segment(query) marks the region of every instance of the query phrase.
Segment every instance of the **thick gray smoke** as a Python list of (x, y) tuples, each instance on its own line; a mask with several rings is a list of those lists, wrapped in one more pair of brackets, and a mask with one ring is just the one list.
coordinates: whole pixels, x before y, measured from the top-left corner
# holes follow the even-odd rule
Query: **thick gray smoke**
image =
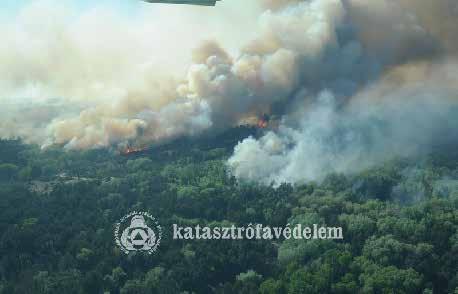
[[(281, 114), (280, 126), (259, 139), (249, 138), (238, 144), (227, 165), (237, 178), (265, 182), (319, 180), (330, 171), (347, 172), (356, 171), (392, 156), (413, 154), (426, 151), (434, 145), (455, 139), (458, 74), (455, 61), (458, 45), (458, 3), (453, 0), (321, 0), (259, 0), (253, 1), (229, 0), (210, 10), (191, 9), (189, 13), (175, 7), (154, 16), (167, 15), (167, 18), (142, 18), (132, 24), (96, 10), (68, 24), (68, 13), (62, 12), (64, 20), (49, 22), (36, 33), (34, 23), (45, 18), (40, 7), (24, 12), (20, 19), (8, 25), (2, 37), (11, 46), (0, 49), (2, 79), (0, 86), (5, 97), (31, 97), (48, 105), (66, 105), (48, 108), (47, 114), (19, 117), (12, 114), (0, 121), (0, 136), (20, 135), (44, 146), (56, 144), (75, 149), (106, 147), (133, 142), (144, 144), (159, 142), (179, 136), (195, 135), (210, 129), (222, 129), (265, 113)], [(184, 54), (191, 47), (196, 48), (192, 54), (193, 61), (182, 78), (163, 78), (171, 73), (179, 74), (187, 60)], [(8, 109), (21, 109), (17, 105)]]
[(237, 178), (265, 183), (300, 182), (311, 180), (320, 180), (331, 172), (345, 173), (358, 171), (396, 156), (408, 156), (420, 154), (452, 142), (458, 143), (456, 131), (458, 124), (458, 101), (450, 98), (456, 96), (458, 87), (451, 87), (449, 82), (458, 83), (457, 63), (451, 63), (432, 70), (431, 75), (419, 81), (405, 83), (402, 87), (392, 88), (389, 81), (380, 82), (359, 93), (346, 105), (339, 107), (338, 99), (329, 91), (323, 91), (313, 98), (309, 98), (312, 102), (286, 117), (277, 131), (270, 131), (259, 139), (247, 138), (236, 146), (233, 156), (229, 159), (228, 164)]
[[(330, 172), (355, 172), (396, 156), (407, 156), (429, 151), (433, 148), (458, 143), (458, 81), (456, 36), (458, 32), (458, 3), (451, 1), (438, 1), (433, 3), (424, 1), (318, 1), (309, 2), (287, 1), (289, 5), (274, 14), (279, 19), (285, 21), (284, 14), (297, 15), (297, 19), (275, 24), (277, 29), (285, 39), (310, 46), (303, 50), (294, 49), (299, 53), (296, 64), (298, 68), (297, 86), (287, 102), (287, 110), (277, 130), (271, 130), (259, 139), (247, 138), (238, 144), (228, 162), (232, 174), (240, 179), (265, 183), (298, 182), (321, 179)], [(321, 20), (312, 22), (314, 26), (328, 27), (328, 34), (319, 33), (316, 38), (326, 40), (323, 45), (312, 51), (304, 30), (313, 26), (307, 22), (310, 15), (314, 15)], [(278, 39), (271, 41), (266, 37), (257, 43), (257, 48), (267, 48), (272, 44), (278, 44)], [(332, 15), (325, 8), (335, 4)], [(300, 21), (304, 21), (299, 30), (293, 26)]]

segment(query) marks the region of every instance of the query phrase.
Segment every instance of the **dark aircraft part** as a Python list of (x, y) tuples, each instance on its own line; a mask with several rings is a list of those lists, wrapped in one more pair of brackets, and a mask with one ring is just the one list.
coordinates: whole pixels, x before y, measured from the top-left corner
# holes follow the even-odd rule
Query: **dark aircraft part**
[(221, 0), (143, 0), (143, 1), (151, 3), (155, 3), (174, 4), (185, 4), (194, 5), (211, 6), (215, 6), (216, 2)]

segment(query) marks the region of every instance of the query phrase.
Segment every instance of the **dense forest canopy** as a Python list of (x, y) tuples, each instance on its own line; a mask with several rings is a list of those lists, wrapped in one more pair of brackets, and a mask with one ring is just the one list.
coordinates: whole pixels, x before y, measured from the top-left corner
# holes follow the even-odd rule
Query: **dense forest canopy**
[[(54, 147), (43, 151), (37, 146), (24, 144), (19, 140), (1, 140), (0, 146), (0, 293), (289, 293), (457, 293), (458, 289), (458, 155), (457, 151), (439, 152), (415, 158), (399, 158), (355, 174), (329, 174), (321, 183), (311, 182), (300, 184), (263, 185), (235, 180), (228, 172), (226, 161), (238, 141), (251, 134), (256, 135), (254, 129), (239, 126), (213, 138), (182, 139), (149, 149), (145, 152), (126, 156), (107, 150), (67, 151)], [(172, 240), (169, 228), (174, 223), (185, 225), (251, 224), (260, 223), (273, 226), (323, 224), (343, 227), (344, 240)], [(144, 210), (154, 215), (165, 229), (160, 247), (154, 255), (122, 253), (114, 242), (113, 227), (118, 219), (133, 210)]]

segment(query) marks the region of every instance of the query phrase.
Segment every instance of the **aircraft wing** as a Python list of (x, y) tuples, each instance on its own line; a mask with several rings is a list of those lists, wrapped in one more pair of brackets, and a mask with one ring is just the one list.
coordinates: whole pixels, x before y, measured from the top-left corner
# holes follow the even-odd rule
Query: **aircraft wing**
[(155, 3), (174, 4), (183, 4), (194, 5), (211, 6), (215, 6), (216, 2), (221, 0), (143, 0), (143, 1), (151, 3)]

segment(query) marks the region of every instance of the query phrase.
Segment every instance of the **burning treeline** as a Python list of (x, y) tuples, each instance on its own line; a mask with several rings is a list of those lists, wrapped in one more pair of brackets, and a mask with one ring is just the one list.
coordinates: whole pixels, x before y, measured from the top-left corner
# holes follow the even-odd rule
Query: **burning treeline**
[(132, 155), (141, 154), (149, 150), (149, 148), (147, 147), (137, 147), (127, 146), (127, 147), (120, 149), (119, 153), (121, 154), (119, 155), (127, 156)]
[[(62, 93), (71, 97), (67, 100), (83, 108), (78, 114), (50, 113), (47, 122), (40, 121), (38, 131), (33, 116), (29, 121), (3, 122), (2, 128), (16, 123), (22, 135), (27, 136), (28, 131), (45, 134), (42, 145), (61, 144), (70, 149), (96, 148), (122, 145), (135, 141), (156, 143), (179, 136), (194, 136), (206, 131), (231, 127), (257, 113), (275, 114), (281, 117), (279, 126), (258, 140), (250, 138), (240, 143), (228, 163), (230, 169), (237, 177), (264, 182), (319, 179), (329, 171), (351, 171), (395, 155), (407, 155), (426, 150), (432, 141), (455, 140), (457, 134), (449, 132), (458, 126), (453, 111), (457, 104), (458, 75), (455, 60), (458, 36), (457, 3), (452, 0), (429, 1), (425, 0), (278, 0), (260, 1), (234, 1), (227, 5), (254, 5), (250, 17), (258, 19), (257, 25), (247, 24), (246, 30), (255, 32), (255, 36), (232, 55), (215, 40), (204, 42), (193, 53), (194, 61), (181, 81), (156, 79), (154, 68), (138, 62), (126, 53), (139, 48), (146, 36), (132, 34), (116, 54), (104, 54), (105, 45), (91, 51), (94, 40), (88, 40), (77, 31), (86, 24), (84, 18), (74, 27), (63, 24), (44, 33), (37, 47), (63, 55), (57, 61), (59, 72), (39, 67), (40, 51), (27, 58), (22, 58), (20, 50), (11, 57), (11, 50), (0, 52), (14, 66), (29, 73), (13, 71), (15, 83), (5, 83), (16, 89), (38, 82), (41, 94)], [(94, 65), (104, 68), (111, 62), (129, 72), (133, 79), (90, 68)], [(78, 97), (88, 94), (105, 98), (82, 103)], [(22, 44), (16, 35), (6, 34), (14, 47)], [(257, 126), (264, 129), (270, 123), (260, 115)], [(107, 38), (106, 42), (114, 47), (120, 40)], [(120, 64), (120, 53), (127, 54), (126, 64)], [(53, 43), (57, 32), (62, 38), (62, 44)], [(26, 31), (18, 36), (28, 37), (31, 33)], [(80, 75), (94, 79), (81, 81)], [(222, 17), (221, 24), (231, 21)], [(49, 67), (54, 67), (56, 62), (49, 62)]]

